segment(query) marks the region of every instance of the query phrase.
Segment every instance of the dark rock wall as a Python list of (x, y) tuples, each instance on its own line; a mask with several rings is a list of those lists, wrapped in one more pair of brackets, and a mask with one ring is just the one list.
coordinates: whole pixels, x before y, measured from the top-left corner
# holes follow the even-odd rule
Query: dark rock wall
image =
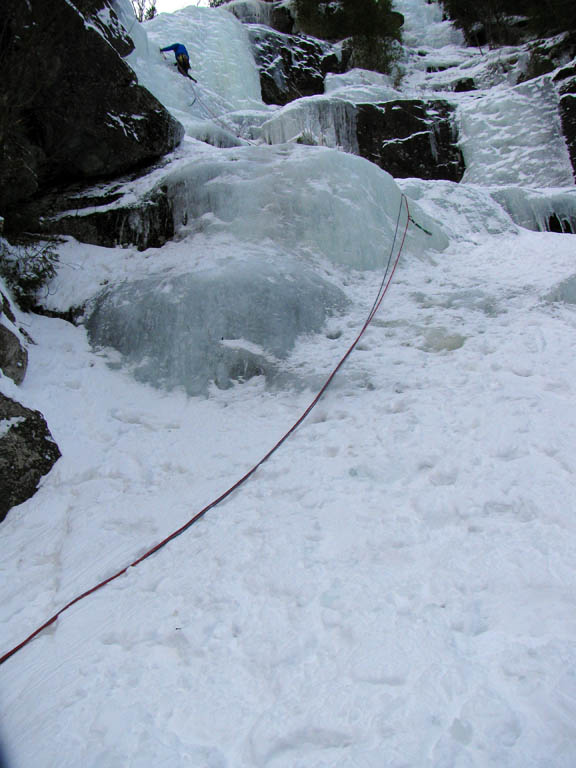
[(110, 247), (135, 245), (140, 251), (151, 247), (159, 248), (174, 236), (174, 219), (172, 205), (165, 192), (161, 190), (135, 204), (93, 212), (84, 216), (73, 215), (61, 217), (54, 221), (44, 220), (44, 228), (45, 232), (71, 235), (80, 241)]
[(397, 178), (443, 179), (460, 182), (465, 169), (463, 158), (458, 146), (453, 113), (455, 108), (443, 100), (427, 102), (412, 100), (397, 100), (378, 105), (370, 104), (358, 104), (357, 129), (359, 153)]
[(3, 375), (9, 377), (18, 385), (24, 380), (27, 368), (28, 356), (26, 348), (15, 332), (16, 328), (16, 320), (8, 298), (0, 291), (0, 370)]
[(21, 384), (24, 379), (26, 371), (28, 359), (27, 351), (20, 341), (15, 333), (4, 325), (0, 319), (0, 369), (3, 374), (13, 380), (17, 385)]
[(174, 236), (174, 219), (171, 200), (165, 187), (161, 187), (144, 195), (136, 202), (131, 198), (129, 203), (123, 202), (126, 186), (133, 174), (108, 184), (104, 183), (86, 189), (77, 185), (64, 189), (56, 189), (19, 208), (12, 218), (19, 230), (31, 231), (44, 235), (71, 235), (79, 241), (109, 247), (134, 245), (141, 250), (151, 247), (160, 247)]
[[(113, 176), (145, 165), (173, 149), (182, 138), (183, 128), (148, 91), (138, 85), (135, 75), (118, 53), (128, 54), (132, 43), (123, 32), (106, 0), (77, 0), (75, 5), (67, 0), (6, 0), (1, 28), (0, 131), (0, 212), (9, 212), (11, 206), (54, 184)], [(111, 23), (106, 25), (97, 14), (103, 7)]]

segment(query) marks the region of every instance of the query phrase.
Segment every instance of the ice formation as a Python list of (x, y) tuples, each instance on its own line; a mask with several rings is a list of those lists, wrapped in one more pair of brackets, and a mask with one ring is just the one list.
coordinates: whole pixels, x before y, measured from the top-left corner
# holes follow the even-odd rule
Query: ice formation
[[(282, 108), (265, 106), (260, 99), (258, 75), (246, 29), (234, 15), (224, 10), (190, 7), (170, 15), (162, 14), (135, 33), (136, 51), (128, 58), (139, 78), (183, 122), (191, 139), (208, 141), (220, 150), (214, 151), (192, 145), (163, 170), (153, 189), (167, 191), (182, 253), (198, 254), (200, 248), (219, 249), (225, 283), (252, 270), (254, 285), (260, 285), (261, 273), (283, 285), (286, 277), (275, 271), (287, 253), (295, 275), (300, 262), (302, 273), (323, 261), (334, 266), (361, 270), (382, 268), (391, 242), (401, 206), (401, 189), (389, 175), (357, 156), (356, 103), (396, 100), (401, 94), (388, 76), (359, 69), (326, 78), (326, 95), (301, 98)], [(548, 113), (554, 108), (554, 95), (548, 78), (517, 86), (449, 96), (457, 106), (467, 167), (464, 185), (403, 181), (413, 218), (421, 227), (409, 226), (406, 253), (445, 249), (449, 240), (429, 214), (436, 217), (453, 238), (480, 242), (483, 234), (507, 234), (517, 231), (515, 224), (544, 229), (552, 214), (571, 222), (573, 196), (559, 191), (553, 200), (549, 192), (529, 193), (528, 187), (568, 184), (567, 152)], [(191, 345), (181, 341), (184, 313), (165, 297), (169, 278), (152, 275), (141, 282), (108, 288), (98, 299), (89, 322), (93, 342), (121, 349), (141, 378), (172, 387), (181, 385), (191, 393), (205, 391), (210, 376), (224, 385), (230, 378), (223, 368), (233, 369), (242, 358), (247, 371), (272, 371), (267, 353), (284, 358), (294, 339), (278, 353), (274, 342), (244, 330), (249, 321), (264, 330), (266, 307), (259, 307), (254, 294), (238, 300), (251, 311), (237, 314), (239, 325), (226, 333), (260, 347), (266, 354), (257, 360), (247, 346), (231, 351), (209, 335)], [(442, 22), (439, 7), (413, 2), (404, 5), (406, 39), (425, 50), (413, 51), (405, 62), (407, 95), (419, 98), (431, 76), (442, 82), (443, 73), (430, 74), (429, 70), (451, 67), (465, 74), (471, 69), (480, 81), (497, 69), (491, 55), (481, 61), (461, 47), (462, 39), (450, 24)], [(131, 330), (128, 348), (121, 340), (127, 295), (143, 296), (146, 288), (163, 293), (160, 301), (153, 303), (157, 326), (167, 330), (159, 346), (149, 345), (148, 335)], [(177, 40), (188, 47), (197, 87), (178, 75), (157, 49)], [(257, 0), (237, 0), (232, 10), (245, 21), (261, 22), (270, 9)], [(327, 289), (317, 292), (322, 316), (341, 303)], [(197, 283), (185, 276), (188, 286), (181, 300), (186, 307), (196, 302)], [(198, 257), (187, 257), (175, 267), (179, 274), (197, 269)], [(214, 300), (207, 305), (209, 326), (219, 327)], [(130, 20), (124, 0), (115, 0), (126, 26)], [(509, 186), (511, 178), (526, 186), (525, 194)], [(302, 324), (303, 333), (319, 329), (317, 322)], [(177, 363), (182, 343), (188, 351), (185, 362)], [(201, 334), (199, 316), (194, 315), (194, 334)], [(264, 263), (259, 250), (261, 242), (268, 244)], [(485, 185), (500, 185), (492, 195)], [(518, 129), (520, 114), (527, 127)], [(542, 162), (552, 154), (554, 162)]]
[[(156, 275), (106, 288), (86, 312), (91, 341), (97, 346), (117, 349), (139, 379), (172, 389), (180, 385), (190, 394), (205, 393), (211, 379), (223, 388), (232, 379), (246, 379), (258, 373), (274, 379), (278, 366), (268, 355), (285, 359), (299, 333), (319, 332), (329, 313), (345, 308), (346, 301), (340, 289), (311, 270), (330, 264), (356, 270), (383, 270), (393, 245), (396, 226), (406, 226), (406, 212), (399, 188), (389, 175), (364, 159), (333, 150), (295, 145), (265, 146), (230, 149), (176, 165), (176, 170), (165, 172), (159, 185), (166, 189), (172, 205), (181, 261), (171, 267), (177, 276)], [(424, 248), (441, 250), (449, 244), (445, 234), (413, 201), (409, 210), (422, 229), (411, 226), (404, 246), (407, 257), (419, 255)], [(255, 355), (251, 347), (240, 344), (233, 350), (219, 342), (239, 338), (259, 346), (264, 353)], [(218, 268), (204, 272), (203, 254), (216, 251)]]
[(222, 264), (212, 268), (200, 268), (188, 273), (154, 277), (122, 283), (104, 290), (93, 303), (86, 323), (90, 340), (97, 348), (110, 347), (121, 353), (123, 364), (127, 365), (137, 379), (167, 389), (181, 387), (190, 395), (206, 394), (212, 381), (220, 388), (227, 388), (232, 381), (245, 381), (260, 374), (271, 382), (280, 375), (280, 361), (287, 357), (299, 335), (321, 331), (329, 313), (343, 310), (347, 302), (341, 290), (286, 253), (263, 253), (261, 249), (246, 250), (239, 259), (237, 253), (227, 263), (225, 247), (220, 248)]
[(263, 0), (233, 0), (225, 5), (225, 9), (232, 13), (244, 23), (259, 24), (270, 25), (271, 13), (272, 8), (270, 3)]
[(442, 48), (463, 43), (463, 35), (450, 21), (443, 21), (443, 11), (441, 5), (436, 3), (423, 3), (419, 0), (403, 0), (394, 4), (404, 16), (403, 36), (405, 44), (411, 48), (417, 48), (423, 46), (427, 49)]
[(356, 68), (341, 74), (328, 74), (325, 80), (325, 93), (332, 97), (336, 97), (354, 103), (372, 102), (377, 103), (401, 98), (401, 91), (395, 88), (390, 76), (368, 70)]
[(463, 182), (499, 185), (517, 185), (529, 187), (548, 187), (569, 185), (573, 182), (570, 162), (565, 141), (561, 133), (557, 108), (558, 98), (549, 78), (544, 77), (510, 88), (495, 89), (488, 94), (470, 95), (462, 104), (459, 115), (462, 136), (461, 145), (467, 167)]
[(572, 275), (561, 282), (550, 291), (546, 297), (547, 300), (551, 302), (560, 302), (571, 305), (576, 305), (576, 275)]
[(443, 228), (453, 240), (466, 240), (481, 243), (487, 233), (491, 235), (509, 235), (519, 231), (514, 222), (522, 226), (520, 221), (506, 212), (499, 200), (495, 200), (495, 193), (480, 186), (460, 184), (448, 181), (428, 181), (417, 179), (399, 180), (399, 186), (410, 198), (425, 207), (426, 211), (434, 216), (437, 221), (442, 221)]
[[(161, 14), (144, 25), (137, 25), (131, 32), (136, 48), (126, 59), (138, 76), (138, 80), (160, 100), (184, 126), (188, 135), (221, 146), (237, 143), (232, 115), (254, 109), (267, 110), (261, 99), (259, 77), (245, 27), (234, 15), (224, 10), (191, 6), (171, 14)], [(180, 41), (189, 51), (192, 76), (198, 81), (197, 85), (177, 74), (172, 53), (162, 54), (159, 49)], [(126, 0), (114, 0), (130, 30), (129, 14), (134, 14), (126, 8)]]
[[(391, 176), (364, 159), (329, 149), (292, 145), (255, 147), (227, 150), (214, 157), (197, 160), (169, 175), (164, 181), (174, 199), (175, 217), (181, 236), (200, 232), (207, 236), (224, 232), (243, 242), (269, 242), (308, 258), (321, 257), (333, 263), (356, 269), (377, 269), (383, 267), (393, 238), (399, 214), (403, 226), (406, 218), (401, 208), (401, 191)], [(406, 244), (407, 253), (418, 254), (425, 248), (443, 250), (449, 241), (434, 221), (414, 203), (412, 214), (430, 234), (414, 227), (410, 228)]]
[(551, 231), (576, 233), (576, 187), (541, 189), (527, 189), (514, 186), (493, 189), (492, 195), (510, 215), (518, 225), (536, 231)]
[(261, 135), (269, 144), (279, 144), (296, 141), (300, 143), (339, 148), (347, 152), (358, 153), (358, 143), (356, 131), (356, 113), (353, 105), (343, 99), (315, 96), (289, 104), (269, 118), (261, 127)]

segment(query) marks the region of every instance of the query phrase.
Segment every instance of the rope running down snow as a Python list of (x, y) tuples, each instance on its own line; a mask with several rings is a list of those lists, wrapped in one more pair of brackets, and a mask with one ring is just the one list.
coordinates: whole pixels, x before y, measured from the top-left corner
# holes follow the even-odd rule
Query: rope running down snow
[[(335, 377), (357, 345), (377, 312), (388, 290), (397, 267), (405, 242), (410, 223), (415, 223), (411, 216), (406, 196), (402, 194), (392, 243), (386, 267), (376, 297), (364, 324), (353, 342), (332, 371), (312, 401), (294, 424), (263, 457), (259, 462), (223, 493), (197, 513), (187, 522), (135, 560), (111, 576), (75, 597), (22, 641), (0, 657), (0, 666), (20, 650), (45, 629), (52, 624), (66, 611), (72, 606), (126, 573), (128, 569), (136, 566), (157, 552), (203, 517), (207, 512), (214, 508), (248, 480), (261, 465), (265, 463), (300, 425), (320, 400)], [(403, 208), (405, 208), (406, 219), (397, 254), (394, 259), (394, 252), (399, 235)]]

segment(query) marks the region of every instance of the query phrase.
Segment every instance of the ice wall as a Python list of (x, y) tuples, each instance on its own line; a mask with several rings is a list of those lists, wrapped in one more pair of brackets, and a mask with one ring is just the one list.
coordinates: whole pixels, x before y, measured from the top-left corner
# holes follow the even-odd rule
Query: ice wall
[(571, 186), (573, 182), (571, 166), (565, 141), (561, 133), (558, 114), (558, 98), (549, 77), (543, 77), (512, 88), (508, 86), (493, 89), (486, 95), (471, 95), (462, 105), (459, 111), (461, 138), (460, 142), (466, 165), (463, 181), (486, 185), (517, 185), (531, 187)]
[(356, 111), (353, 105), (341, 99), (319, 96), (296, 100), (284, 107), (263, 124), (261, 128), (261, 137), (270, 144), (279, 144), (295, 141), (302, 143), (337, 148), (357, 154), (359, 152), (356, 129)]
[(232, 2), (226, 3), (224, 7), (226, 10), (232, 13), (240, 20), (244, 23), (248, 23), (270, 25), (272, 6), (269, 2), (265, 2), (262, 0), (232, 0)]
[(576, 187), (563, 189), (537, 190), (514, 187), (493, 190), (492, 195), (503, 207), (518, 225), (534, 231), (561, 230), (567, 232), (576, 233)]

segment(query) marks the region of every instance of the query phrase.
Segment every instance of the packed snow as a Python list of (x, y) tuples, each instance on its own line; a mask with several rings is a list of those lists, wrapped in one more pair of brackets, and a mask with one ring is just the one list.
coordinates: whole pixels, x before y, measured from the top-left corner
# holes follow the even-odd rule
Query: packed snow
[[(11, 768), (181, 768), (572, 768), (576, 763), (576, 464), (573, 447), (576, 424), (576, 249), (573, 235), (541, 231), (553, 212), (563, 221), (574, 216), (574, 185), (548, 79), (514, 87), (507, 71), (495, 82), (494, 52), (466, 51), (459, 34), (424, 0), (398, 0), (410, 46), (401, 91), (412, 98), (444, 90), (449, 72), (427, 73), (425, 60), (454, 62), (460, 78), (469, 68), (486, 73), (482, 91), (449, 94), (460, 111), (463, 146), (473, 169), (462, 184), (394, 178), (343, 148), (265, 143), (260, 130), (278, 111), (261, 103), (246, 30), (230, 12), (193, 6), (132, 29), (137, 49), (128, 59), (141, 81), (184, 123), (188, 134), (182, 147), (147, 179), (125, 183), (124, 200), (164, 185), (177, 206), (176, 238), (159, 249), (107, 248), (67, 240), (60, 250), (60, 269), (43, 302), (56, 311), (87, 304), (86, 326), (18, 312), (17, 322), (33, 339), (27, 377), (19, 388), (2, 376), (2, 393), (42, 412), (63, 455), (31, 500), (11, 510), (2, 526), (2, 653), (8, 650), (75, 596), (130, 563), (234, 484), (289, 430), (356, 337), (376, 297), (399, 223), (405, 225), (404, 193), (413, 219), (398, 268), (380, 311), (328, 391), (299, 429), (247, 483), (169, 546), (74, 607), (0, 668), (0, 732)], [(331, 81), (329, 97), (355, 103), (355, 88), (379, 102), (391, 82), (358, 70)], [(157, 50), (176, 41), (187, 44), (198, 85), (193, 88)], [(299, 100), (290, 109), (313, 114), (319, 99)], [(117, 0), (126, 26), (131, 24), (127, 2)], [(489, 152), (500, 125), (502, 141)]]

